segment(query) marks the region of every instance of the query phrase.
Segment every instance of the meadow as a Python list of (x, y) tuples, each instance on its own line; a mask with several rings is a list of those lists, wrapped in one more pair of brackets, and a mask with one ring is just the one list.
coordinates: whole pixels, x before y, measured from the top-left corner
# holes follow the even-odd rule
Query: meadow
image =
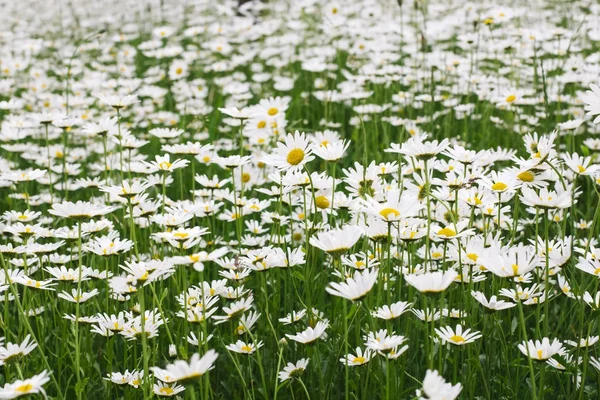
[(354, 0), (350, 1), (276, 0), (252, 1), (158, 0), (54, 1), (26, 0), (2, 4), (0, 34), (0, 398), (71, 399), (332, 399), (520, 399), (600, 399), (600, 162), (600, 5), (590, 0), (574, 1)]

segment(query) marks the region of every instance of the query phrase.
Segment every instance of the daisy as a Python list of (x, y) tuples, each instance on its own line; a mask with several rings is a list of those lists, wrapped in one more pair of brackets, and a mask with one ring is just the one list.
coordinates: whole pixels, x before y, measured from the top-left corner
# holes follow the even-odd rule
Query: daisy
[(447, 289), (458, 275), (456, 271), (452, 269), (445, 271), (441, 271), (429, 272), (421, 274), (409, 274), (405, 276), (406, 282), (421, 292), (425, 293), (432, 292), (441, 292)]
[(457, 325), (455, 331), (450, 326), (438, 328), (435, 329), (435, 331), (440, 338), (445, 342), (451, 343), (455, 345), (462, 345), (474, 342), (476, 340), (482, 337), (481, 333), (476, 331), (472, 333), (470, 329), (463, 331), (463, 327), (461, 325)]
[[(582, 97), (582, 101), (586, 104), (584, 108), (588, 112), (587, 114), (592, 116), (600, 114), (600, 87), (594, 84), (590, 84), (589, 86), (591, 90), (586, 91), (586, 93)], [(594, 124), (600, 122), (600, 115), (593, 120)]]
[(33, 376), (33, 377), (22, 380), (16, 380), (15, 382), (7, 384), (2, 388), (0, 390), (0, 399), (13, 399), (21, 396), (40, 393), (46, 398), (46, 394), (42, 386), (50, 381), (50, 373), (46, 370), (41, 373)]
[(163, 369), (156, 367), (151, 367), (150, 369), (154, 374), (157, 379), (167, 383), (176, 382), (184, 384), (193, 382), (197, 380), (207, 372), (212, 369), (214, 363), (218, 357), (218, 355), (215, 351), (211, 349), (204, 356), (200, 357), (198, 353), (193, 354), (189, 362), (181, 360), (176, 360), (173, 364), (169, 364)]
[(52, 208), (48, 212), (53, 215), (61, 217), (73, 219), (79, 221), (89, 220), (94, 217), (107, 214), (113, 211), (115, 208), (108, 206), (95, 204), (90, 202), (78, 201), (76, 203), (65, 201), (66, 202), (52, 204)]
[(298, 377), (303, 374), (307, 367), (309, 362), (309, 358), (304, 358), (299, 360), (295, 363), (288, 363), (278, 374), (279, 379), (281, 382)]
[(30, 353), (37, 347), (37, 343), (31, 341), (31, 336), (27, 335), (21, 344), (8, 343), (4, 346), (0, 346), (0, 362), (5, 363), (16, 358), (22, 357)]
[(364, 207), (362, 211), (380, 218), (387, 222), (396, 221), (416, 216), (420, 210), (424, 207), (414, 195), (404, 193), (397, 189), (393, 189), (386, 193), (386, 199), (383, 204), (369, 196), (363, 201)]
[(288, 133), (283, 143), (277, 143), (277, 148), (273, 154), (263, 157), (262, 161), (279, 169), (284, 171), (289, 170), (299, 170), (303, 168), (305, 164), (313, 160), (315, 158), (312, 154), (312, 145), (310, 141), (304, 133), (299, 133), (297, 130), (293, 135)]
[(165, 172), (171, 172), (177, 169), (186, 167), (189, 163), (189, 160), (180, 159), (170, 162), (170, 156), (168, 153), (163, 156), (156, 155), (154, 161), (144, 163), (148, 168), (151, 173), (159, 171)]
[(370, 312), (374, 317), (386, 320), (394, 319), (398, 317), (407, 311), (409, 311), (412, 304), (407, 302), (400, 301), (389, 305), (385, 305), (376, 309), (377, 310)]
[(421, 390), (417, 390), (417, 395), (420, 400), (424, 399), (435, 400), (452, 400), (456, 399), (462, 390), (462, 386), (459, 382), (455, 385), (446, 382), (443, 377), (442, 378), (436, 370), (427, 370), (425, 378), (423, 380), (423, 386)]
[(537, 341), (530, 340), (527, 342), (524, 341), (518, 345), (519, 350), (525, 355), (533, 359), (538, 360), (546, 360), (557, 354), (561, 355), (565, 353), (562, 343), (557, 339), (553, 339), (552, 343), (548, 338), (543, 338), (542, 341), (536, 340)]
[(326, 289), (327, 292), (333, 295), (354, 301), (362, 299), (370, 291), (377, 280), (378, 274), (378, 269), (373, 269), (371, 270), (367, 269), (363, 271), (355, 271), (354, 275), (346, 280), (345, 282), (339, 283), (331, 283)]
[(516, 303), (507, 302), (503, 300), (498, 300), (496, 295), (492, 296), (488, 301), (483, 292), (472, 291), (471, 294), (475, 299), (485, 307), (491, 310), (497, 311), (506, 309), (511, 308), (516, 306)]
[(301, 332), (299, 332), (294, 335), (286, 334), (286, 337), (297, 342), (306, 344), (311, 343), (322, 337), (324, 335), (325, 331), (329, 325), (327, 321), (320, 321), (316, 323), (315, 328), (309, 327)]
[(349, 354), (342, 358), (340, 358), (340, 362), (344, 363), (345, 365), (352, 366), (360, 366), (365, 364), (369, 362), (373, 356), (373, 351), (370, 349), (366, 349), (364, 352), (360, 347), (356, 347), (356, 355), (352, 354)]
[(353, 225), (346, 225), (344, 227), (330, 230), (325, 232), (321, 232), (311, 237), (309, 243), (313, 246), (318, 248), (334, 256), (340, 256), (352, 248), (360, 238), (362, 234), (362, 230), (359, 226)]
[(226, 349), (237, 353), (244, 354), (251, 354), (255, 352), (259, 348), (263, 346), (263, 342), (261, 341), (257, 343), (246, 343), (240, 340), (239, 339), (236, 343), (230, 344), (226, 346)]
[(184, 391), (185, 389), (184, 387), (176, 384), (172, 384), (164, 383), (160, 381), (153, 385), (153, 392), (158, 396), (169, 397), (177, 395), (179, 393)]
[(123, 96), (111, 95), (106, 96), (102, 95), (95, 96), (104, 103), (112, 107), (117, 110), (119, 110), (123, 108), (136, 103), (139, 101), (137, 97), (138, 96), (130, 95)]

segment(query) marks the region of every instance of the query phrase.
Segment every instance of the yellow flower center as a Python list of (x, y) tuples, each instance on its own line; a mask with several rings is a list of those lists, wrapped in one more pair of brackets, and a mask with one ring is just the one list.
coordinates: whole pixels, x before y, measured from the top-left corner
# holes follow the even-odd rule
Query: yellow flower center
[(467, 259), (468, 258), (473, 261), (476, 262), (477, 262), (478, 258), (478, 255), (474, 253), (468, 253), (467, 255)]
[(303, 150), (298, 148), (295, 148), (290, 151), (287, 156), (287, 162), (292, 165), (296, 165), (300, 164), (303, 160), (305, 156), (305, 154)]
[(242, 182), (246, 183), (250, 181), (251, 177), (249, 173), (243, 173), (241, 178)]
[(315, 202), (318, 208), (322, 209), (326, 209), (329, 208), (330, 204), (330, 201), (324, 196), (318, 196), (317, 198), (316, 196)]
[(580, 174), (585, 172), (586, 170), (586, 168), (580, 165), (577, 166), (579, 167), (577, 167)]
[(533, 182), (535, 177), (535, 176), (532, 172), (528, 171), (526, 171), (519, 173), (517, 176), (518, 179), (525, 182)]
[(454, 335), (450, 337), (449, 340), (450, 341), (457, 343), (464, 343), (465, 341), (464, 337), (456, 335)]
[(267, 123), (265, 122), (267, 121), (262, 120), (257, 123), (257, 128), (261, 129), (265, 128)]
[(186, 239), (184, 238), (188, 237), (188, 233), (184, 232), (177, 232), (179, 233), (175, 233), (174, 236), (180, 239)]
[(159, 164), (159, 168), (164, 170), (168, 169), (173, 165), (169, 162), (165, 161)]
[(543, 357), (543, 350), (537, 350), (537, 357), (538, 359), (542, 359)]
[(179, 68), (177, 68), (175, 72), (176, 72), (177, 76), (178, 75), (182, 74), (183, 70), (181, 67)]
[(366, 358), (361, 356), (360, 356), (352, 358), (354, 359), (351, 361), (356, 364), (362, 364), (366, 362)]
[(509, 95), (506, 99), (506, 101), (507, 103), (511, 103), (515, 101), (516, 100), (516, 96), (514, 95)]
[(394, 217), (398, 217), (400, 214), (401, 213), (397, 210), (393, 208), (383, 208), (379, 213), (381, 216), (387, 220), (391, 219), (390, 218), (390, 215), (392, 215), (392, 219)]
[(162, 394), (169, 395), (173, 394), (174, 391), (173, 388), (166, 386), (161, 388), (160, 387), (159, 392)]
[(497, 182), (492, 185), (492, 190), (497, 191), (502, 191), (506, 190), (508, 186), (505, 183), (501, 182)]
[(278, 113), (278, 109), (274, 107), (272, 108), (271, 108), (266, 112), (271, 116), (273, 116), (277, 114)]
[(519, 267), (517, 264), (512, 264), (512, 270), (514, 275), (518, 275), (518, 271)]
[(252, 347), (248, 345), (243, 345), (241, 348), (242, 351), (245, 352), (250, 352), (252, 351)]
[(445, 228), (444, 228), (439, 231), (438, 230), (438, 235), (448, 237), (452, 237), (456, 235), (456, 232), (452, 229), (448, 227), (447, 227)]
[(431, 255), (434, 259), (440, 258), (444, 255), (440, 252), (433, 252)]
[(29, 383), (25, 383), (27, 384), (24, 384), (15, 388), (15, 392), (16, 391), (20, 393), (27, 393), (33, 389), (33, 385)]

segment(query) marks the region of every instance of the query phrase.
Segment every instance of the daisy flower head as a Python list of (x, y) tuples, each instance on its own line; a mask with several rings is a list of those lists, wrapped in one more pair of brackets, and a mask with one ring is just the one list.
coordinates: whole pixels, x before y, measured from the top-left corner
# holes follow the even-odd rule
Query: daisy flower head
[(366, 296), (377, 280), (378, 274), (378, 269), (366, 269), (362, 271), (356, 271), (353, 276), (340, 283), (331, 283), (326, 289), (327, 292), (333, 295), (354, 301), (359, 300)]
[(356, 347), (356, 354), (349, 354), (342, 358), (340, 358), (340, 362), (346, 365), (351, 366), (360, 366), (364, 365), (370, 361), (374, 355), (373, 350), (369, 349), (363, 351), (360, 347)]
[(559, 340), (555, 338), (550, 343), (550, 339), (545, 337), (541, 340), (543, 341), (537, 340), (536, 341), (530, 340), (527, 342), (524, 341), (518, 345), (519, 350), (525, 355), (533, 359), (538, 360), (546, 360), (550, 358), (556, 354), (564, 354), (565, 352), (563, 345)]
[(297, 342), (307, 344), (311, 343), (317, 340), (323, 336), (329, 324), (327, 321), (320, 321), (316, 323), (315, 328), (309, 327), (301, 332), (299, 332), (294, 335), (286, 334), (286, 337)]
[(52, 204), (52, 208), (48, 212), (53, 215), (61, 217), (73, 219), (77, 221), (85, 221), (97, 216), (105, 215), (113, 211), (113, 207), (93, 203), (89, 202), (79, 201), (75, 203), (68, 201), (63, 201), (65, 202)]
[(362, 228), (356, 225), (346, 225), (343, 227), (321, 232), (311, 237), (309, 242), (312, 246), (320, 249), (335, 257), (340, 256), (352, 248), (361, 237), (363, 232)]
[(406, 282), (418, 290), (423, 293), (434, 293), (441, 292), (447, 289), (458, 275), (458, 273), (453, 268), (446, 271), (437, 271), (420, 274), (411, 274), (405, 275)]
[(423, 400), (427, 399), (432, 400), (452, 400), (456, 399), (462, 390), (462, 386), (459, 382), (455, 385), (446, 382), (444, 378), (435, 370), (427, 370), (425, 378), (423, 380), (423, 385), (422, 389), (417, 391), (418, 400)]
[(463, 331), (464, 328), (459, 323), (454, 330), (451, 326), (448, 326), (434, 329), (435, 331), (442, 341), (450, 343), (456, 345), (463, 345), (474, 342), (476, 340), (482, 337), (481, 333), (476, 331), (472, 332), (469, 328)]
[(0, 388), (0, 399), (13, 399), (22, 396), (40, 393), (46, 398), (46, 394), (43, 385), (50, 381), (50, 373), (46, 370), (41, 373), (33, 376), (33, 377), (21, 380), (16, 380), (15, 382), (6, 384), (3, 388)]
[(292, 379), (298, 377), (303, 374), (307, 367), (309, 362), (309, 358), (305, 358), (298, 360), (295, 364), (290, 362), (283, 368), (283, 370), (278, 373), (278, 377), (281, 382)]
[(299, 170), (303, 168), (305, 164), (313, 160), (314, 156), (312, 155), (313, 149), (312, 150), (313, 145), (304, 133), (300, 133), (297, 131), (293, 134), (288, 134), (282, 143), (277, 143), (277, 148), (274, 153), (263, 157), (263, 160), (266, 164), (271, 165), (283, 171), (292, 170)]
[(588, 115), (594, 116), (595, 115), (599, 115), (593, 120), (594, 124), (600, 122), (600, 87), (594, 84), (589, 84), (590, 90), (586, 91), (582, 98), (583, 102), (586, 104), (584, 108)]
[(193, 354), (189, 362), (182, 360), (178, 360), (171, 364), (167, 365), (165, 369), (154, 367), (150, 368), (157, 379), (167, 383), (174, 382), (183, 383), (181, 384), (191, 383), (197, 380), (207, 372), (212, 369), (214, 363), (218, 357), (218, 355), (215, 351), (211, 349), (201, 357), (198, 353)]

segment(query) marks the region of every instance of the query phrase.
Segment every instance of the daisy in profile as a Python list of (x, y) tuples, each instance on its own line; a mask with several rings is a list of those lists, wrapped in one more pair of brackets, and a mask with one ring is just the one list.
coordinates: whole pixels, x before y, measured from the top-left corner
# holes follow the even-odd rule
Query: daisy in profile
[(263, 342), (261, 341), (257, 343), (248, 343), (238, 340), (236, 343), (230, 344), (226, 346), (226, 349), (237, 353), (244, 354), (251, 354), (255, 352), (259, 348), (263, 346)]
[(434, 329), (435, 331), (440, 338), (441, 338), (443, 342), (447, 342), (456, 345), (463, 345), (474, 342), (476, 340), (482, 337), (481, 333), (476, 331), (472, 332), (469, 328), (463, 331), (463, 327), (459, 324), (457, 325), (455, 330), (449, 326)]
[(396, 318), (408, 311), (409, 311), (412, 304), (407, 302), (400, 301), (389, 305), (385, 305), (376, 309), (377, 310), (370, 312), (374, 317), (386, 320), (391, 320)]
[(307, 344), (311, 343), (317, 340), (323, 336), (326, 330), (329, 325), (327, 321), (318, 321), (314, 328), (310, 327), (301, 332), (299, 332), (294, 335), (286, 334), (286, 337), (297, 342)]
[(363, 202), (363, 211), (366, 213), (382, 219), (387, 222), (396, 221), (416, 216), (420, 210), (424, 207), (418, 200), (416, 196), (402, 192), (398, 189), (392, 189), (386, 193), (386, 200), (382, 203), (369, 196)]
[(21, 380), (16, 380), (15, 382), (7, 384), (2, 388), (0, 390), (0, 399), (13, 399), (22, 396), (40, 393), (46, 398), (46, 394), (43, 388), (43, 385), (50, 381), (50, 373), (44, 370), (43, 372), (27, 379)]
[(313, 153), (323, 160), (333, 162), (339, 161), (344, 155), (349, 145), (349, 142), (344, 140), (340, 140), (338, 141), (332, 142), (325, 144), (318, 145), (313, 148)]
[(549, 338), (543, 338), (542, 341), (536, 340), (537, 341), (530, 340), (527, 342), (524, 341), (518, 345), (519, 350), (525, 355), (533, 359), (538, 360), (546, 360), (552, 357), (556, 354), (563, 355), (565, 351), (561, 342), (555, 338), (551, 343)]
[(293, 379), (302, 375), (308, 366), (309, 360), (307, 357), (302, 359), (298, 360), (295, 364), (290, 362), (283, 368), (283, 370), (278, 373), (278, 377), (281, 382), (288, 380)]
[(426, 375), (423, 381), (423, 385), (422, 389), (418, 390), (416, 394), (419, 400), (429, 399), (432, 400), (452, 400), (456, 399), (462, 390), (462, 386), (459, 382), (455, 385), (446, 382), (444, 378), (435, 370), (427, 370)]
[(584, 108), (588, 115), (594, 116), (595, 115), (599, 115), (592, 121), (595, 123), (599, 123), (600, 121), (600, 104), (600, 87), (594, 84), (590, 84), (589, 86), (591, 90), (586, 91), (581, 100), (586, 104)]
[(339, 283), (331, 283), (326, 289), (327, 292), (333, 295), (354, 301), (359, 300), (366, 296), (377, 280), (379, 270), (375, 269), (370, 270), (366, 269), (362, 271), (356, 271), (352, 277), (348, 278), (345, 282)]
[(8, 342), (5, 346), (0, 346), (0, 361), (3, 365), (14, 359), (22, 357), (30, 353), (37, 347), (37, 343), (31, 341), (31, 336), (27, 335), (22, 343), (18, 344)]
[(355, 225), (347, 225), (342, 228), (332, 229), (328, 231), (318, 233), (310, 238), (310, 244), (324, 251), (333, 256), (340, 256), (352, 248), (358, 241), (362, 235), (362, 228)]
[(106, 96), (102, 95), (95, 96), (104, 103), (112, 107), (117, 110), (119, 110), (123, 108), (136, 103), (139, 101), (136, 95), (131, 95), (122, 96), (114, 95), (110, 95)]
[(189, 163), (189, 160), (179, 159), (175, 160), (171, 163), (170, 159), (170, 155), (168, 153), (163, 156), (156, 155), (154, 161), (148, 162), (144, 162), (147, 167), (151, 173), (159, 171), (165, 172), (171, 172), (177, 169), (186, 167)]
[(374, 354), (373, 350), (369, 349), (363, 351), (360, 347), (356, 347), (356, 355), (352, 354), (349, 354), (342, 358), (340, 358), (340, 362), (346, 365), (351, 366), (359, 366), (364, 365), (369, 362), (372, 358)]
[(150, 368), (156, 378), (161, 381), (168, 383), (172, 382), (176, 382), (184, 384), (188, 383), (195, 382), (207, 372), (212, 369), (214, 363), (218, 357), (218, 354), (213, 350), (209, 350), (204, 356), (200, 357), (198, 353), (193, 354), (189, 362), (178, 360), (171, 364), (167, 365), (165, 369), (154, 367)]
[(418, 290), (423, 293), (432, 293), (441, 292), (447, 289), (458, 275), (456, 271), (452, 269), (445, 271), (441, 271), (429, 272), (421, 274), (411, 274), (405, 275), (406, 282)]
[(408, 157), (413, 157), (419, 160), (428, 160), (436, 156), (447, 148), (450, 143), (448, 139), (443, 139), (440, 143), (436, 140), (432, 141), (423, 141), (427, 137), (423, 136), (414, 136), (409, 139), (400, 146), (399, 144), (392, 143), (389, 149), (384, 150), (385, 152), (398, 153)]
[(164, 383), (160, 381), (153, 385), (153, 392), (158, 396), (165, 397), (169, 397), (174, 396), (184, 391), (185, 389), (182, 385)]
[(284, 171), (289, 170), (299, 170), (303, 168), (305, 164), (313, 160), (314, 156), (312, 154), (312, 145), (310, 141), (304, 133), (299, 133), (297, 130), (293, 135), (288, 133), (283, 143), (277, 143), (277, 148), (274, 153), (263, 157), (262, 161), (279, 169)]
[(53, 204), (51, 209), (47, 211), (53, 215), (61, 217), (73, 219), (79, 221), (89, 220), (94, 217), (107, 214), (113, 211), (113, 207), (91, 203), (92, 202), (77, 201), (76, 203), (65, 201), (65, 202)]
[(506, 309), (511, 308), (516, 306), (516, 303), (509, 302), (502, 300), (498, 300), (496, 295), (493, 296), (488, 300), (483, 292), (472, 291), (471, 294), (477, 301), (485, 307), (490, 310), (497, 311)]

